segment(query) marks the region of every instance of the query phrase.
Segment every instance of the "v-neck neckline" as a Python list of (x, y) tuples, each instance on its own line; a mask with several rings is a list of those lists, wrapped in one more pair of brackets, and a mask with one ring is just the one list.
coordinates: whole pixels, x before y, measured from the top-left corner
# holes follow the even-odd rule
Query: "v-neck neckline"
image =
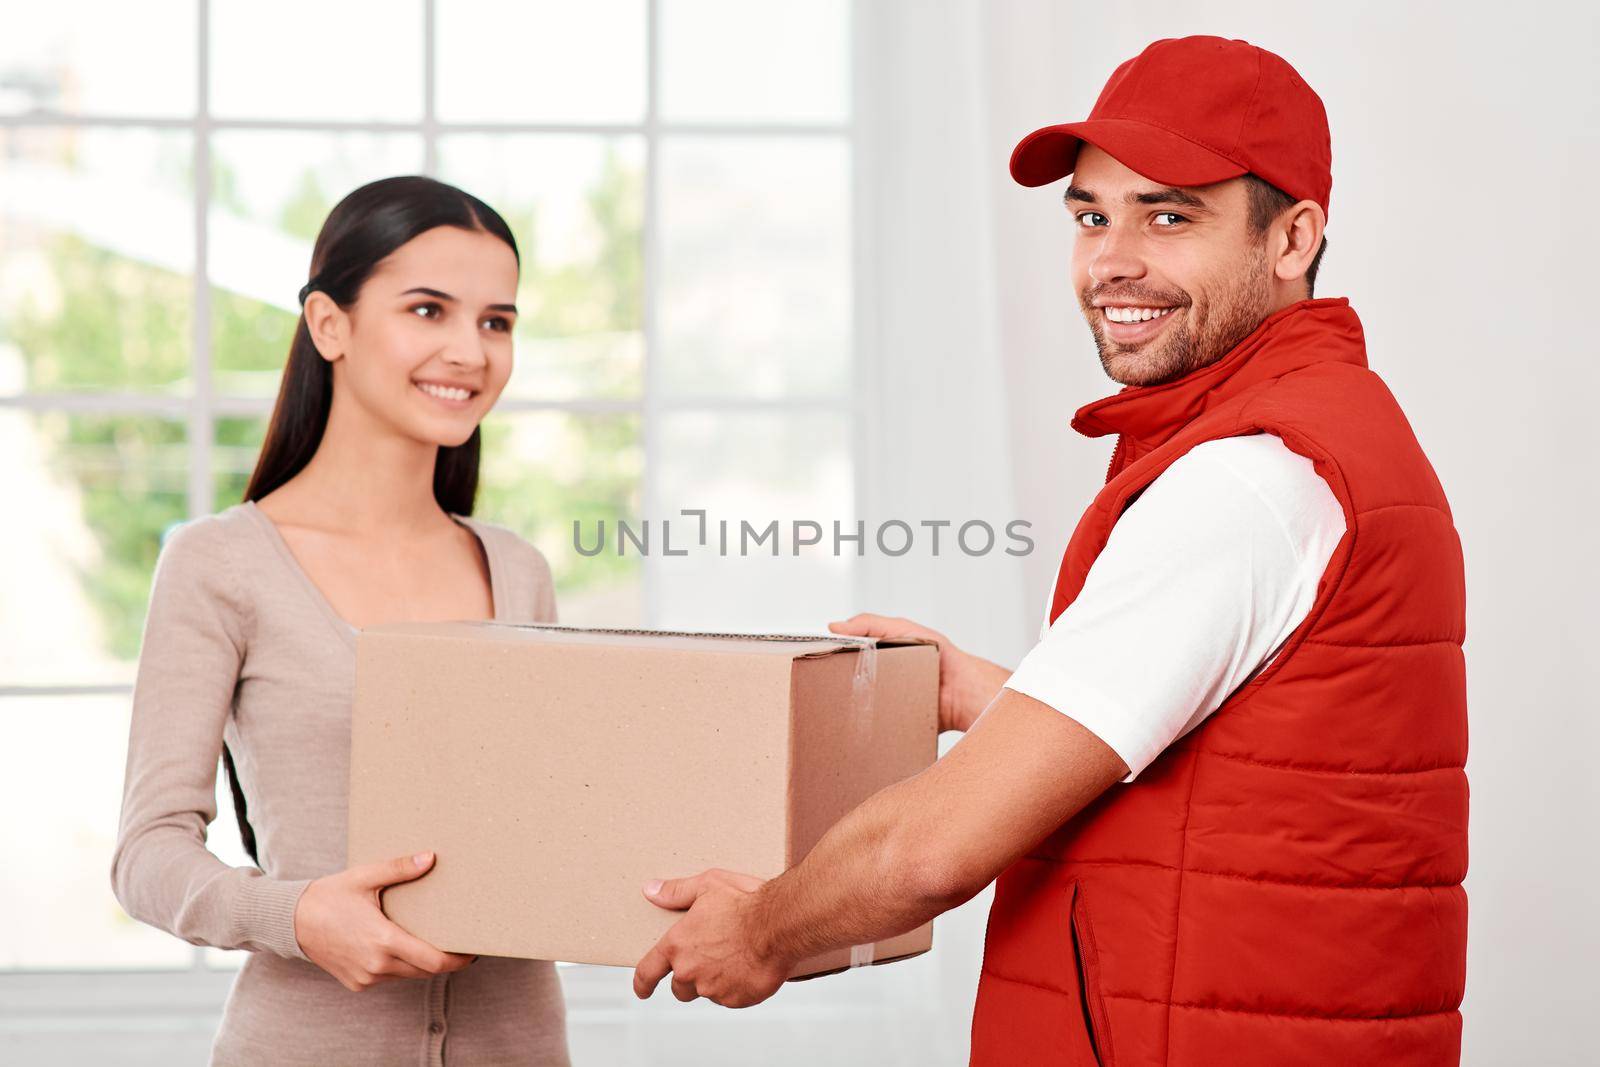
[[(242, 506), (256, 521), (288, 570), (293, 574), (308, 596), (330, 623), (346, 645), (353, 651), (359, 629), (339, 614), (296, 557), (274, 521), (253, 501), (246, 501)], [(451, 514), (450, 518), (474, 536), (481, 548), (489, 575), (492, 606), (491, 620), (501, 621), (504, 595), (497, 553), (492, 539), (485, 537), (472, 518)]]

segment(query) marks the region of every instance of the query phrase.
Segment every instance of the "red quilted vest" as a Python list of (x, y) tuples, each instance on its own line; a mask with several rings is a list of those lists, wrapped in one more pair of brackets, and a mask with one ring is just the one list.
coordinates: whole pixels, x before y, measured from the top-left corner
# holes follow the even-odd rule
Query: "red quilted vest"
[(1273, 315), (1222, 360), (1168, 384), (1128, 389), (1079, 410), (1072, 425), (1089, 436), (1120, 433), (1106, 484), (1075, 529), (1058, 574), (1051, 619), (1072, 602), (1125, 505), (1178, 457), (1205, 440), (1268, 431), (1313, 462), (1344, 508), (1347, 528), (1321, 580), (1313, 608), (1273, 661), (1131, 783), (1116, 785), (1006, 871), (997, 882), (973, 1024), (972, 1064), (982, 1066), (1425, 1065), (1458, 1064), (1465, 965), (1468, 786), (1462, 555), (1444, 492), (1393, 396), (1366, 364), (1362, 327), (1346, 300), (1304, 300)]

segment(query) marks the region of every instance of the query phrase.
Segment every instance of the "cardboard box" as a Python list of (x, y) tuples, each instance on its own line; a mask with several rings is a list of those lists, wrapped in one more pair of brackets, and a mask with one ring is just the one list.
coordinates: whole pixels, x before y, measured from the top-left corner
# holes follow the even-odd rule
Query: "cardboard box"
[[(678, 917), (646, 901), (640, 888), (649, 878), (686, 876), (714, 866), (771, 878), (799, 861), (840, 817), (881, 788), (919, 772), (936, 758), (938, 661), (936, 646), (811, 636), (691, 634), (474, 623), (388, 625), (361, 631), (353, 718), (348, 857), (352, 865), (431, 849), (437, 866), (422, 879), (385, 890), (383, 908), (401, 926), (446, 951), (632, 967)], [(794, 973), (799, 976), (919, 954), (931, 948), (931, 924), (896, 938), (807, 960)]]

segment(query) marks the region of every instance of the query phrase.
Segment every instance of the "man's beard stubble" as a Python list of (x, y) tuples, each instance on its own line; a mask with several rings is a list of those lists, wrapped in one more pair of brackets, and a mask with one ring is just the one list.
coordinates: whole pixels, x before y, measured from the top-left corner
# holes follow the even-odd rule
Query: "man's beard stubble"
[[(1257, 328), (1267, 315), (1270, 289), (1264, 243), (1256, 246), (1241, 270), (1234, 274), (1237, 283), (1201, 311), (1180, 292), (1164, 293), (1135, 286), (1097, 286), (1079, 295), (1090, 326), (1102, 366), (1108, 376), (1123, 385), (1146, 386), (1173, 381), (1221, 359)], [(1182, 321), (1172, 323), (1162, 337), (1139, 348), (1124, 348), (1107, 338), (1101, 313), (1091, 301), (1106, 297), (1149, 301), (1154, 305), (1183, 307)]]

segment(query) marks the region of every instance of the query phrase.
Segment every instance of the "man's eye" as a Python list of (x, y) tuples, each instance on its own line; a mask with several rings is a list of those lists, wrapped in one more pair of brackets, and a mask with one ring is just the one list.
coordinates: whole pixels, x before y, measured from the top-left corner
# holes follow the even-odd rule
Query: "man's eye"
[(1085, 228), (1095, 228), (1109, 225), (1109, 218), (1097, 212), (1083, 212), (1076, 217), (1079, 225)]
[(1158, 226), (1172, 226), (1180, 224), (1187, 221), (1185, 217), (1177, 213), (1171, 212), (1156, 213), (1155, 219)]

